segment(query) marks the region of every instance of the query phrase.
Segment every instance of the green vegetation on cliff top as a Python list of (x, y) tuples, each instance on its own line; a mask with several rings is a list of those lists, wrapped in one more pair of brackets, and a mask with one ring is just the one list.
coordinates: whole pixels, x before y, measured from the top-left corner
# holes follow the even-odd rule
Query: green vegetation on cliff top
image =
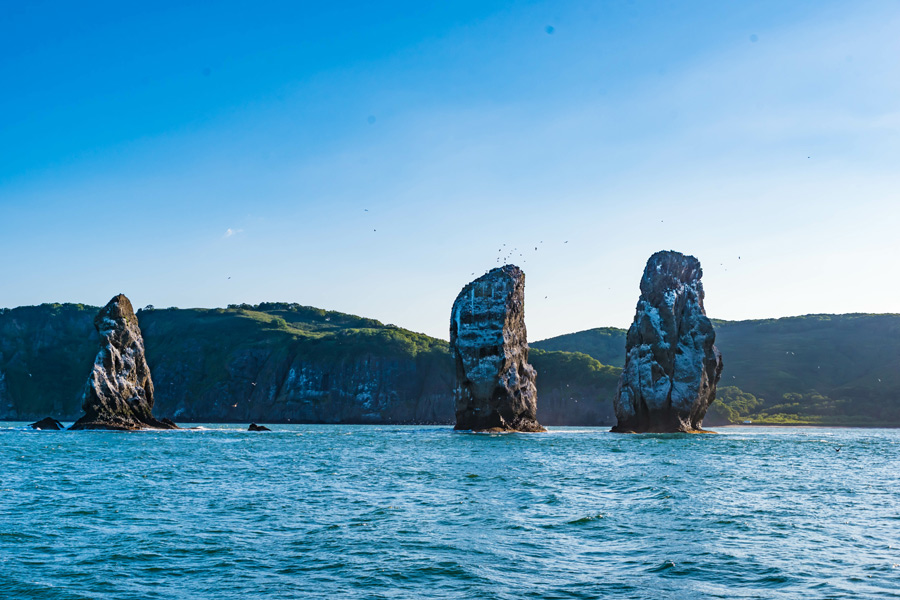
[(229, 348), (250, 342), (269, 344), (287, 337), (299, 343), (298, 350), (320, 360), (333, 360), (366, 354), (384, 357), (415, 357), (418, 353), (449, 350), (447, 342), (392, 325), (386, 325), (376, 320), (297, 304), (272, 302), (255, 305), (232, 305), (224, 309), (142, 309), (137, 312), (145, 335), (152, 335), (174, 343), (179, 339), (207, 339), (222, 352), (227, 352)]

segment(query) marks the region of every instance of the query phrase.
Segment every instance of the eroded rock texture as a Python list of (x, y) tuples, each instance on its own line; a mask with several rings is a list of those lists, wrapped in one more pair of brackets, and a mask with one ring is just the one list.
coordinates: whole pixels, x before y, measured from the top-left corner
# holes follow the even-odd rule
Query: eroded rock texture
[(715, 345), (715, 331), (705, 312), (701, 265), (696, 258), (672, 251), (660, 251), (649, 258), (640, 285), (641, 295), (638, 302), (634, 321), (626, 336), (626, 361), (615, 400), (617, 424), (612, 431), (625, 432), (685, 432), (700, 431), (707, 408), (714, 399), (723, 364), (721, 355)]
[(536, 419), (537, 403), (536, 372), (528, 362), (527, 336), (524, 320), (524, 272), (513, 264), (494, 269), (465, 286), (456, 299), (452, 308), (450, 332), (451, 353), (455, 364), (456, 384), (454, 391), (456, 406), (456, 430), (545, 431)]
[(172, 429), (177, 427), (170, 421), (159, 421), (151, 415), (154, 391), (149, 368), (145, 359), (144, 344), (136, 315), (128, 298), (120, 294), (112, 299), (95, 317), (94, 324), (103, 341), (103, 345), (94, 362), (91, 374), (83, 393), (83, 409), (85, 413), (70, 429), (100, 429), (133, 430), (149, 428)]

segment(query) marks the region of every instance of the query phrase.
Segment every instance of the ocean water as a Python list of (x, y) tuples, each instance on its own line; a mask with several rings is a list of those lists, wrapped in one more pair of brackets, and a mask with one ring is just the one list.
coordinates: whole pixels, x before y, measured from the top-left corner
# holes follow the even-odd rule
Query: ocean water
[(0, 426), (0, 597), (120, 599), (185, 598), (497, 598), (501, 599), (636, 598), (897, 598), (900, 593), (900, 430), (723, 427), (719, 435), (615, 435), (602, 429), (556, 428), (547, 434), (476, 435), (453, 432), (447, 427), (275, 425), (273, 433), (249, 433), (235, 426), (206, 425), (204, 430), (152, 432), (34, 432), (12, 422)]

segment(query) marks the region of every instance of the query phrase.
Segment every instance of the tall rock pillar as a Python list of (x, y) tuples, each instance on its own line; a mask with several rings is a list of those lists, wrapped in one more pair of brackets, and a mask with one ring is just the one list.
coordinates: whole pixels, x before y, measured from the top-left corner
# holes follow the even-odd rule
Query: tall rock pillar
[(86, 413), (70, 429), (95, 429), (134, 430), (148, 428), (173, 429), (178, 427), (169, 420), (159, 421), (151, 415), (154, 389), (144, 351), (144, 344), (136, 315), (128, 298), (120, 294), (112, 299), (95, 317), (94, 324), (103, 341), (103, 345), (98, 353), (83, 392), (83, 409)]
[(723, 368), (722, 357), (715, 345), (715, 331), (705, 312), (701, 265), (696, 258), (672, 251), (660, 251), (651, 256), (646, 265), (640, 285), (641, 294), (638, 301), (635, 318), (626, 336), (626, 361), (621, 376), (614, 406), (618, 423), (612, 431), (623, 432), (686, 432), (701, 431), (702, 422), (708, 407), (715, 399), (716, 387)]
[(536, 432), (545, 430), (536, 420), (537, 400), (535, 371), (528, 361), (527, 335), (524, 320), (524, 272), (513, 264), (494, 269), (464, 287), (457, 297), (452, 308), (450, 330), (451, 353), (455, 362), (456, 382), (454, 393), (456, 404), (456, 429), (480, 431), (513, 431)]

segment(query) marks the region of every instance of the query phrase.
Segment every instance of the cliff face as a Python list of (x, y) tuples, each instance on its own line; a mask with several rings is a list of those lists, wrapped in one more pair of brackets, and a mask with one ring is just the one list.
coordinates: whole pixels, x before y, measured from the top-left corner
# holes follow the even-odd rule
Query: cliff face
[[(154, 413), (183, 422), (421, 423), (454, 423), (453, 364), (446, 342), (364, 318), (290, 304), (272, 303), (223, 309), (162, 309), (137, 311), (154, 385)], [(50, 415), (65, 422), (79, 418), (85, 374), (90, 372), (101, 340), (91, 323), (99, 308), (76, 305), (45, 305), (0, 311), (0, 373), (4, 373), (6, 411), (0, 418), (32, 421)], [(540, 367), (542, 376), (537, 389), (549, 399), (540, 408), (539, 416), (554, 425), (608, 425), (614, 388), (596, 378), (598, 364), (561, 361), (558, 356)], [(554, 378), (554, 370), (567, 374)], [(563, 357), (568, 353), (546, 353)]]
[(524, 320), (524, 273), (515, 265), (507, 265), (493, 270), (464, 287), (452, 306), (450, 329), (450, 347), (455, 366), (456, 429), (479, 430), (544, 431), (536, 419), (537, 403), (536, 372), (528, 362), (527, 335)]
[(174, 419), (192, 421), (231, 421), (333, 423), (446, 423), (452, 419), (452, 400), (449, 393), (450, 379), (445, 342), (367, 319), (291, 305), (270, 305), (267, 312), (250, 310), (144, 311), (140, 314), (148, 346), (167, 347), (167, 352), (151, 354), (150, 364), (157, 382), (157, 402), (161, 414), (172, 414)]
[(0, 419), (35, 420), (49, 414), (67, 420), (74, 420), (81, 412), (81, 397), (86, 373), (90, 370), (100, 339), (92, 324), (99, 308), (78, 304), (48, 304), (40, 306), (0, 309)]
[(226, 357), (224, 378), (212, 379), (203, 374), (206, 368), (201, 359), (193, 364), (179, 361), (179, 354), (161, 357), (152, 367), (161, 384), (157, 389), (160, 414), (172, 414), (175, 419), (191, 421), (242, 421), (319, 423), (446, 423), (452, 419), (452, 400), (449, 393), (440, 389), (441, 383), (449, 388), (450, 380), (446, 365), (427, 357), (412, 360), (377, 356), (353, 356), (351, 349), (331, 363), (309, 357), (294, 343), (288, 341), (282, 348), (237, 348)]
[(120, 294), (112, 299), (96, 316), (94, 324), (102, 339), (102, 346), (94, 361), (89, 378), (84, 390), (82, 407), (85, 413), (70, 429), (102, 429), (133, 430), (147, 428), (174, 428), (173, 424), (160, 422), (152, 416), (154, 389), (150, 371), (145, 358), (144, 344), (137, 318), (128, 298)]
[(15, 404), (10, 396), (9, 396), (5, 373), (0, 370), (0, 419), (15, 419), (17, 416), (17, 412)]
[(722, 373), (722, 357), (714, 344), (715, 334), (712, 324), (706, 315), (703, 303), (702, 270), (696, 258), (675, 252), (657, 252), (648, 260), (640, 285), (641, 292), (634, 321), (626, 336), (626, 360), (615, 402), (617, 424), (613, 431), (628, 432), (686, 432), (700, 430), (703, 418), (710, 403), (715, 400), (716, 386)]

